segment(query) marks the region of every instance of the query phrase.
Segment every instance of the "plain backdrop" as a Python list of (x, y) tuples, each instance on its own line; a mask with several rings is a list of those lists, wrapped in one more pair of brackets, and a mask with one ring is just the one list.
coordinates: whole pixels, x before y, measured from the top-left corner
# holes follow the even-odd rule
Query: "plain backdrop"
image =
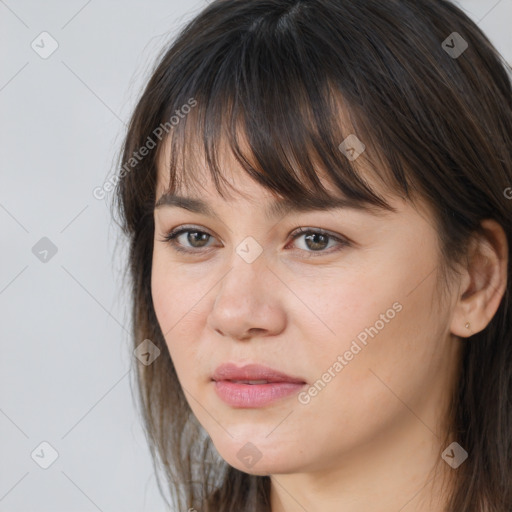
[[(119, 232), (110, 217), (108, 201), (95, 199), (92, 191), (114, 172), (114, 164), (128, 118), (157, 54), (183, 24), (208, 3), (180, 0), (71, 0), (65, 1), (0, 0), (1, 67), (0, 72), (0, 335), (0, 512), (158, 512), (167, 510), (157, 488), (149, 453), (134, 402), (130, 376), (132, 352), (130, 343), (128, 299), (120, 278), (126, 254), (125, 247), (118, 244)], [(512, 62), (512, 0), (472, 0), (459, 3), (487, 34), (508, 62)]]

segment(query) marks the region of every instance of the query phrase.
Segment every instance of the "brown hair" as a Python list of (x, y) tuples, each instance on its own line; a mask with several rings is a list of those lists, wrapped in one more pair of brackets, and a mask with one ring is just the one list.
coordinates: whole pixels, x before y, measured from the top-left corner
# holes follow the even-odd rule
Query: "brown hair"
[[(203, 146), (209, 170), (220, 195), (222, 174), (217, 161), (220, 142), (225, 139), (244, 170), (265, 188), (299, 203), (328, 195), (318, 180), (319, 168), (352, 203), (387, 208), (387, 203), (370, 189), (352, 162), (337, 147), (351, 133), (356, 133), (368, 148), (362, 156), (384, 183), (409, 199), (417, 192), (434, 208), (445, 269), (453, 268), (465, 253), (471, 234), (479, 231), (482, 219), (496, 219), (512, 243), (512, 202), (504, 191), (512, 187), (512, 93), (509, 67), (481, 30), (459, 9), (446, 0), (243, 0), (218, 0), (211, 3), (183, 29), (171, 46), (163, 50), (132, 116), (119, 160), (122, 166), (114, 202), (130, 245), (129, 266), (132, 301), (134, 347), (149, 338), (162, 352), (152, 365), (137, 364), (137, 380), (141, 409), (155, 467), (163, 469), (179, 510), (230, 512), (269, 510), (270, 477), (245, 474), (223, 462), (187, 403), (154, 312), (151, 293), (151, 271), (157, 162), (165, 140), (170, 140), (170, 191), (178, 184), (177, 169), (192, 169), (185, 164), (193, 135)], [(457, 469), (447, 511), (512, 511), (512, 344), (511, 279), (490, 325), (463, 343), (460, 381), (452, 398), (451, 416), (452, 436), (469, 454), (468, 460)], [(142, 159), (133, 156), (151, 140), (153, 146)], [(245, 155), (239, 144), (241, 129), (250, 144)], [(182, 172), (182, 181), (193, 181), (193, 172)], [(340, 112), (349, 125), (342, 126)]]

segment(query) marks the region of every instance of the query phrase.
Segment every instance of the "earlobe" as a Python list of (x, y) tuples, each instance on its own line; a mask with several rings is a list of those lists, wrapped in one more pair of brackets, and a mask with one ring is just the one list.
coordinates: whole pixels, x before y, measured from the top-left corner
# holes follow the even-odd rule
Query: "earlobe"
[(474, 335), (473, 334), (475, 333), (471, 330), (471, 326), (470, 322), (466, 322), (465, 327), (468, 331), (467, 330), (468, 336)]
[(465, 338), (469, 337), (485, 329), (496, 313), (499, 307), (507, 286), (508, 246), (506, 234), (500, 224), (493, 220), (487, 219), (481, 223), (484, 232), (475, 235), (468, 250), (468, 264), (463, 276), (459, 290), (459, 296), (452, 316), (451, 331), (454, 335)]

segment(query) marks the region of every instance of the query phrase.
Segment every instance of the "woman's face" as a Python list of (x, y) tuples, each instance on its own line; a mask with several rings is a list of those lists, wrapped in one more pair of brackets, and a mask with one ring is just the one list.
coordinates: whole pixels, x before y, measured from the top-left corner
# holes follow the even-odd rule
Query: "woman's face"
[[(229, 181), (240, 193), (225, 201), (218, 194), (204, 167), (196, 170), (204, 176), (204, 190), (180, 190), (180, 195), (204, 201), (211, 213), (191, 211), (168, 201), (155, 209), (155, 232), (151, 285), (155, 311), (179, 379), (191, 409), (210, 436), (220, 455), (231, 465), (246, 473), (263, 474), (316, 471), (333, 467), (341, 461), (362, 461), (362, 456), (377, 457), (400, 442), (419, 446), (441, 434), (443, 409), (454, 381), (457, 352), (449, 328), (454, 302), (450, 299), (441, 307), (437, 298), (436, 280), (439, 269), (439, 246), (432, 216), (426, 208), (419, 211), (398, 197), (390, 200), (397, 213), (373, 212), (344, 208), (295, 212), (273, 216), (265, 215), (276, 198), (242, 171), (235, 160), (227, 157), (223, 163)], [(247, 384), (212, 380), (217, 367), (224, 363), (262, 365), (297, 379), (299, 384)], [(160, 198), (168, 184), (165, 160), (160, 161), (156, 199)], [(190, 230), (173, 239), (180, 252), (163, 236), (182, 225)], [(329, 235), (313, 234), (324, 229)]]

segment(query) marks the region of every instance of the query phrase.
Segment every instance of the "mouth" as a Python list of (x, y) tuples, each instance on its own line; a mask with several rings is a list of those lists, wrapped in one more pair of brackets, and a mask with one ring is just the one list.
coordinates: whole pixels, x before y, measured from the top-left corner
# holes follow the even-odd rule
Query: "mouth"
[(254, 380), (250, 381), (236, 380), (229, 380), (228, 382), (236, 383), (241, 384), (256, 385), (263, 384), (267, 384), (271, 381), (263, 380)]
[(224, 363), (217, 367), (217, 368), (212, 376), (212, 380), (217, 381), (228, 381), (245, 384), (254, 385), (273, 383), (286, 383), (305, 384), (304, 378), (291, 376), (267, 366), (256, 364), (250, 364), (240, 367), (232, 363)]
[(230, 362), (218, 367), (212, 377), (216, 392), (221, 399), (229, 405), (236, 408), (251, 408), (262, 407), (278, 400), (283, 399), (299, 392), (307, 382), (303, 378), (288, 375), (266, 366), (251, 364), (240, 368)]

